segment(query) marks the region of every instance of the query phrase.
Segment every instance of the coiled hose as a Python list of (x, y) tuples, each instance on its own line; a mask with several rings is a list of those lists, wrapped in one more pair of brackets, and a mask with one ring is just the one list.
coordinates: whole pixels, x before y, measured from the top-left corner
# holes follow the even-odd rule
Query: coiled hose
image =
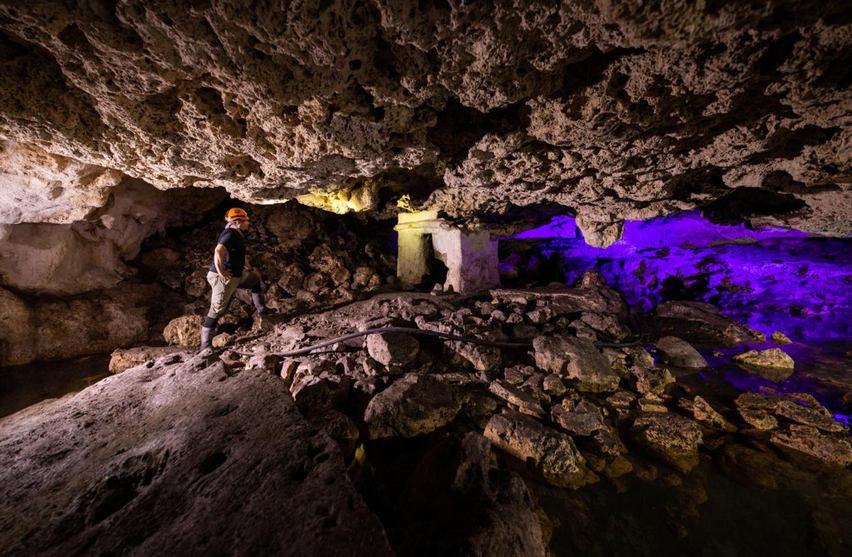
[[(405, 327), (383, 327), (360, 331), (337, 337), (299, 349), (285, 352), (253, 352), (233, 350), (236, 354), (251, 356), (267, 354), (279, 357), (293, 357), (307, 354), (317, 349), (362, 336), (392, 332), (435, 337), (455, 341), (459, 341), (502, 348), (532, 348), (532, 342), (504, 342), (459, 336), (448, 333)], [(638, 341), (622, 343), (611, 343), (595, 342), (594, 345), (599, 348), (621, 348), (637, 346), (642, 344)]]

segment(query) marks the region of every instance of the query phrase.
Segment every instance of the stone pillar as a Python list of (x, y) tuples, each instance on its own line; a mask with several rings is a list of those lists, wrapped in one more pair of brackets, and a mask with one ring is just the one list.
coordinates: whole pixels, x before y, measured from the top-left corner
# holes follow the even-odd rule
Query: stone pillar
[(459, 293), (472, 293), (500, 286), (499, 277), (497, 241), (492, 239), (488, 230), (473, 231), (469, 232), (454, 228), (437, 231), (433, 234), (433, 243), (436, 256), (446, 264), (448, 271), (445, 288), (452, 287), (453, 291)]
[(395, 228), (398, 234), (397, 275), (401, 282), (408, 285), (415, 285), (420, 283), (423, 277), (430, 272), (429, 249), (433, 230), (439, 228), (442, 221), (438, 218), (437, 211), (425, 211), (416, 213), (399, 213), (398, 218), (398, 224)]
[(414, 285), (420, 283), (423, 276), (429, 274), (428, 247), (432, 237), (419, 229), (398, 230), (398, 243), (397, 276), (403, 284)]

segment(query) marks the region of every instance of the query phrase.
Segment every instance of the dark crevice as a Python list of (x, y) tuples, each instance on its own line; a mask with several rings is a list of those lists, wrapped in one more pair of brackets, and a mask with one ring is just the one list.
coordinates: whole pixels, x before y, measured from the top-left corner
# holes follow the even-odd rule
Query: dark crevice
[(709, 195), (715, 198), (723, 196), (728, 189), (722, 179), (723, 170), (715, 167), (703, 167), (675, 176), (667, 182), (666, 187), (670, 192), (671, 199), (682, 201), (692, 200), (696, 195), (701, 196)]
[(607, 52), (596, 50), (592, 52), (583, 60), (566, 66), (563, 70), (563, 77), (561, 89), (551, 97), (564, 99), (581, 90), (600, 82), (603, 78), (605, 72), (610, 65), (624, 57), (645, 53), (645, 49), (637, 48), (617, 48)]
[(503, 135), (525, 129), (529, 126), (529, 109), (524, 100), (504, 108), (498, 108), (485, 113), (473, 108), (464, 106), (456, 99), (451, 99), (438, 115), (438, 120), (435, 126), (429, 129), (426, 140), (436, 146), (447, 160), (448, 166), (454, 166), (462, 162), (472, 147), (486, 134)]
[(788, 59), (792, 56), (796, 44), (802, 37), (797, 33), (792, 33), (782, 37), (775, 41), (771, 42), (755, 64), (755, 70), (762, 75), (768, 75), (774, 72)]
[(747, 223), (750, 217), (763, 216), (782, 215), (796, 212), (806, 208), (807, 204), (802, 200), (790, 194), (780, 193), (757, 188), (739, 187), (729, 194), (703, 207), (701, 213), (715, 224), (732, 225)]
[(806, 146), (818, 145), (827, 142), (838, 132), (840, 128), (823, 128), (813, 125), (809, 125), (797, 130), (782, 128), (776, 131), (767, 141), (765, 150), (750, 157), (747, 161), (752, 164), (763, 162), (772, 159), (791, 159), (800, 155)]

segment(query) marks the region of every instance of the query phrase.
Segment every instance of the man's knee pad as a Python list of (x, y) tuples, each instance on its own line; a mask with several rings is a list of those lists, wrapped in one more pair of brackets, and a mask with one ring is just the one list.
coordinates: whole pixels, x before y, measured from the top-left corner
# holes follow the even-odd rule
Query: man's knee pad
[(204, 320), (202, 326), (205, 328), (215, 328), (216, 325), (218, 321), (218, 317), (213, 317), (207, 316)]

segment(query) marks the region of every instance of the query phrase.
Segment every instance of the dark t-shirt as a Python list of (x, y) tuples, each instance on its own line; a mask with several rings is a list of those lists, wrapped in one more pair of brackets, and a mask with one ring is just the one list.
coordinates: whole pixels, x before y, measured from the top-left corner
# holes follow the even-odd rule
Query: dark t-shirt
[[(228, 228), (223, 231), (219, 236), (218, 243), (225, 246), (227, 252), (223, 260), (223, 269), (231, 271), (234, 277), (240, 277), (243, 272), (245, 264), (245, 245), (241, 233), (236, 230)], [(219, 273), (215, 267), (215, 258), (213, 263), (210, 268), (210, 272)]]

